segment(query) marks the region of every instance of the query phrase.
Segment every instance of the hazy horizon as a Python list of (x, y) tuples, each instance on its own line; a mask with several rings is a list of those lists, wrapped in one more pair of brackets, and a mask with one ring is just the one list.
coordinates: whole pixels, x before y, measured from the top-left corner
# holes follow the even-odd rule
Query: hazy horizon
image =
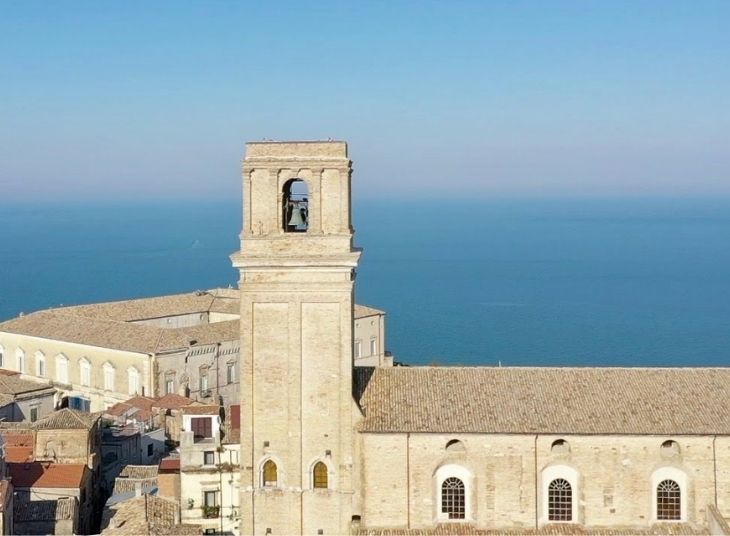
[(348, 141), (355, 172), (354, 195), (364, 199), (527, 197), (730, 197), (730, 33), (730, 3), (721, 0), (563, 1), (476, 2), (258, 3), (127, 2), (123, 4), (4, 2), (0, 8), (0, 49), (5, 52), (0, 72), (0, 197), (5, 201), (217, 199), (238, 198), (244, 142), (265, 139), (342, 139)]

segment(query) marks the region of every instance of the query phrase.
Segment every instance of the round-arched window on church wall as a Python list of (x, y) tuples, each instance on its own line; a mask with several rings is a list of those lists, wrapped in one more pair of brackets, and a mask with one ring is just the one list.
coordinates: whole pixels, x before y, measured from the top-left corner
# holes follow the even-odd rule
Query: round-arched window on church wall
[(441, 488), (441, 512), (449, 517), (447, 519), (465, 519), (466, 505), (465, 485), (461, 479), (454, 477), (449, 477), (443, 481)]
[(300, 179), (291, 179), (285, 183), (282, 194), (282, 213), (283, 221), (282, 223), (284, 232), (306, 232), (309, 224), (309, 193), (307, 183)]
[(570, 453), (570, 447), (567, 441), (563, 439), (558, 439), (553, 442), (551, 446), (551, 453), (557, 455), (566, 454)]
[(445, 450), (450, 453), (463, 453), (467, 451), (463, 443), (460, 440), (454, 439), (449, 441), (448, 441), (446, 445)]
[(676, 441), (672, 440), (667, 440), (662, 443), (660, 450), (662, 457), (674, 457), (680, 455), (680, 449), (679, 445)]

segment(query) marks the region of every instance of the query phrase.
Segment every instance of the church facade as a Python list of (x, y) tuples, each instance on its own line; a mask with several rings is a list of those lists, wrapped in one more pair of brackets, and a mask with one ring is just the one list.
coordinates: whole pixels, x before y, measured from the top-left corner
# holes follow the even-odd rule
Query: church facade
[(231, 258), (240, 272), (240, 361), (241, 427), (240, 534), (272, 534), (583, 533), (706, 534), (729, 533), (725, 516), (730, 516), (730, 369), (355, 367), (353, 355), (353, 292), (360, 250), (354, 247), (351, 217), (351, 166), (345, 142), (263, 142), (247, 144), (243, 167), (244, 213), (241, 250)]

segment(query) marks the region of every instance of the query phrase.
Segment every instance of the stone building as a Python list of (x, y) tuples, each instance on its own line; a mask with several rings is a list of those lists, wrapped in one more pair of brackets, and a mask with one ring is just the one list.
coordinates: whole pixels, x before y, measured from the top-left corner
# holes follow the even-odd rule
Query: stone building
[(353, 246), (350, 191), (351, 165), (344, 142), (248, 143), (243, 164), (244, 210), (241, 250), (231, 258), (240, 272), (240, 348), (241, 416), (240, 533), (245, 534), (487, 534), (504, 533), (689, 534), (726, 533), (730, 511), (730, 369), (357, 367), (353, 295), (355, 274), (361, 251)]

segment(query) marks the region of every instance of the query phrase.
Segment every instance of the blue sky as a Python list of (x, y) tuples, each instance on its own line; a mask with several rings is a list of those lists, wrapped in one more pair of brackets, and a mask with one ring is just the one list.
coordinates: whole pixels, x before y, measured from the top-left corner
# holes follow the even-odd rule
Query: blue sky
[(355, 167), (355, 192), (360, 198), (546, 196), (729, 196), (730, 190), (730, 1), (622, 0), (426, 2), (209, 2), (5, 1), (0, 2), (0, 200), (236, 198), (240, 193), (239, 164), (245, 140), (338, 138), (348, 140)]

